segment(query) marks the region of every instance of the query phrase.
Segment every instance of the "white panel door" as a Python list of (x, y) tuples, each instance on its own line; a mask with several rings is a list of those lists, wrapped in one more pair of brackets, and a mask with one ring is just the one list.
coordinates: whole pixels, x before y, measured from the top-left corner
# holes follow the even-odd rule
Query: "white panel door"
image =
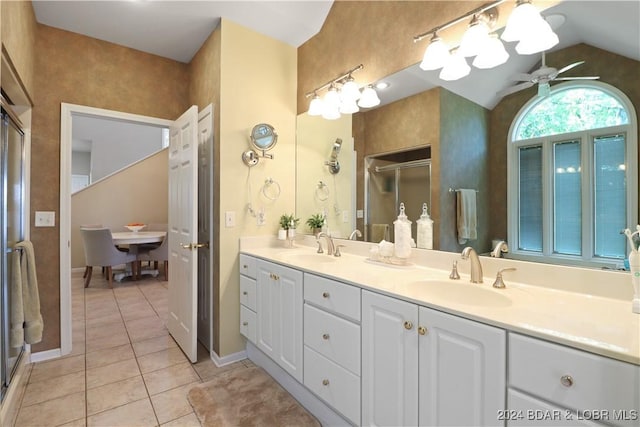
[(170, 130), (169, 161), (169, 207), (168, 218), (169, 258), (169, 300), (168, 329), (185, 354), (194, 364), (197, 360), (197, 264), (196, 260), (197, 250), (197, 200), (198, 111), (197, 106), (193, 106), (175, 121)]
[[(204, 110), (199, 113), (198, 132), (198, 242), (213, 242), (212, 220), (213, 208), (213, 146), (214, 142), (213, 121), (213, 109), (210, 103)], [(211, 248), (207, 245), (198, 250), (198, 339), (210, 352), (212, 348), (213, 315), (212, 310), (213, 305), (212, 294), (213, 273), (211, 257)]]
[(276, 316), (280, 309), (280, 303), (278, 297), (276, 284), (273, 278), (273, 274), (270, 263), (260, 260), (257, 263), (256, 288), (257, 286), (257, 334), (256, 338), (258, 347), (266, 354), (274, 360), (277, 360), (277, 350), (279, 346), (277, 341), (278, 337), (277, 329), (279, 316)]
[(286, 371), (301, 383), (303, 379), (303, 275), (300, 271), (274, 264), (272, 265), (280, 310), (276, 314), (278, 318), (277, 326), (278, 344), (278, 362)]
[(420, 306), (419, 314), (421, 331), (419, 348), (420, 360), (419, 364), (420, 380), (419, 392), (420, 400), (420, 426), (487, 426), (504, 425), (504, 421), (499, 421), (498, 412), (505, 409), (506, 375), (506, 334), (504, 330)]
[(416, 331), (418, 316), (418, 305), (366, 291), (362, 291), (362, 426), (415, 426), (418, 422), (418, 335)]

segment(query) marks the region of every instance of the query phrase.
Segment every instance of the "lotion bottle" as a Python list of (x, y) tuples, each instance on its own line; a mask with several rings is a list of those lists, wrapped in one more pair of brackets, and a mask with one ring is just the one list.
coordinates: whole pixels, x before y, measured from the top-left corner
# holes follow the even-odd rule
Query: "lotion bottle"
[(427, 204), (423, 202), (422, 210), (422, 214), (417, 221), (417, 247), (425, 249), (433, 249), (433, 225), (434, 221), (430, 217), (427, 210)]

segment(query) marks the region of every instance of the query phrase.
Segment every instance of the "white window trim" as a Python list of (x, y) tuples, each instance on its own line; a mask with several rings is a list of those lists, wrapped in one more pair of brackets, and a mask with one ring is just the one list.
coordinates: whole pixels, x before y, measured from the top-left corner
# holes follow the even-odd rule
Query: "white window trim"
[[(550, 190), (552, 183), (549, 169), (552, 154), (549, 142), (575, 138), (587, 138), (582, 141), (590, 148), (594, 137), (618, 132), (626, 134), (626, 144), (627, 212), (627, 226), (632, 227), (638, 223), (638, 139), (637, 116), (634, 106), (624, 93), (611, 85), (602, 82), (590, 81), (588, 82), (570, 82), (554, 85), (550, 94), (570, 88), (586, 88), (597, 89), (607, 93), (620, 102), (627, 110), (629, 117), (629, 124), (625, 125), (515, 141), (515, 134), (523, 118), (540, 100), (535, 96), (519, 110), (511, 124), (508, 135), (507, 164), (507, 202), (508, 222), (507, 237), (511, 255), (519, 259), (557, 264), (603, 266), (615, 268), (620, 267), (622, 263), (599, 258), (585, 258), (593, 253), (592, 238), (583, 239), (582, 248), (583, 256), (558, 255), (553, 253), (553, 231), (550, 223), (553, 213), (553, 196)], [(518, 156), (519, 147), (542, 144), (543, 153), (543, 252), (539, 253), (519, 250), (518, 215), (519, 211), (518, 196), (519, 177)], [(583, 218), (582, 231), (584, 236), (592, 236), (593, 212), (588, 212)], [(592, 196), (591, 183), (593, 178), (590, 173), (589, 179), (583, 179), (582, 196), (590, 205)], [(582, 164), (589, 164), (592, 160), (592, 149), (582, 149)]]

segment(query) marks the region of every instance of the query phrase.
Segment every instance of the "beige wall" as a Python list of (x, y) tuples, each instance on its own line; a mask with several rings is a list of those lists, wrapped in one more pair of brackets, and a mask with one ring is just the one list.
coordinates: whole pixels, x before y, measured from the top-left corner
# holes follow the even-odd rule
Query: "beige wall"
[[(296, 49), (242, 27), (223, 18), (221, 25), (221, 90), (220, 103), (223, 107), (220, 118), (220, 162), (222, 173), (220, 180), (220, 212), (236, 211), (236, 228), (225, 228), (223, 220), (219, 220), (220, 236), (220, 251), (219, 320), (220, 340), (219, 355), (224, 356), (244, 349), (244, 340), (239, 333), (239, 278), (238, 257), (240, 236), (261, 235), (276, 235), (280, 215), (295, 211), (295, 178), (296, 104)], [(249, 135), (253, 126), (262, 122), (271, 123), (278, 134), (278, 145), (271, 152), (274, 156), (274, 160), (264, 159), (251, 168), (250, 180), (252, 189), (251, 199), (248, 193), (248, 167), (241, 161), (241, 153), (249, 148)], [(282, 190), (278, 200), (266, 202), (260, 195), (259, 190), (268, 176), (280, 183)], [(255, 219), (247, 213), (246, 206), (249, 199), (254, 208), (265, 207), (267, 225), (258, 227)]]
[(33, 102), (34, 96), (34, 65), (35, 57), (34, 50), (37, 24), (31, 1), (0, 1), (1, 15), (1, 27), (0, 38), (2, 45), (9, 57), (15, 72), (24, 90)]
[[(354, 168), (355, 164), (352, 131), (352, 115), (343, 115), (337, 120), (326, 120), (319, 116), (310, 116), (305, 113), (297, 117), (297, 132), (296, 161), (299, 166), (296, 172), (296, 214), (300, 219), (300, 226), (298, 232), (309, 234), (312, 232), (306, 224), (307, 219), (313, 214), (326, 212), (328, 229), (333, 236), (342, 237), (348, 237), (355, 225), (351, 218), (355, 218), (354, 206), (352, 201), (355, 172)], [(340, 165), (340, 172), (332, 175), (324, 162), (329, 160), (333, 145), (337, 137), (343, 140), (338, 158)], [(350, 219), (348, 223), (343, 222), (342, 211), (347, 211)], [(327, 187), (321, 190), (317, 188), (319, 181), (323, 181)]]
[[(33, 110), (31, 188), (31, 211), (54, 211), (59, 218), (60, 104), (65, 102), (167, 119), (177, 118), (188, 106), (188, 82), (187, 65), (124, 47), (38, 24), (35, 49), (34, 106)], [(59, 239), (59, 226), (48, 228), (31, 228), (31, 235), (36, 251), (42, 313), (46, 324), (42, 343), (33, 347), (35, 352), (56, 348), (60, 346)]]
[(168, 220), (168, 166), (167, 148), (72, 195), (71, 202), (71, 268), (85, 267), (84, 249), (80, 233), (80, 226), (90, 224), (101, 224), (115, 231), (127, 231), (123, 226), (132, 222), (141, 222), (147, 224), (166, 224)]
[[(490, 200), (491, 212), (490, 221), (491, 235), (495, 237), (507, 238), (507, 143), (509, 127), (518, 112), (536, 93), (536, 86), (506, 97), (491, 111), (490, 166)], [(636, 115), (640, 110), (640, 85), (637, 80), (640, 73), (640, 62), (611, 53), (585, 44), (580, 44), (575, 46), (549, 53), (547, 57), (547, 65), (560, 67), (578, 61), (585, 60), (584, 64), (575, 69), (580, 71), (572, 75), (600, 76), (599, 81), (612, 85), (626, 94), (636, 109)]]

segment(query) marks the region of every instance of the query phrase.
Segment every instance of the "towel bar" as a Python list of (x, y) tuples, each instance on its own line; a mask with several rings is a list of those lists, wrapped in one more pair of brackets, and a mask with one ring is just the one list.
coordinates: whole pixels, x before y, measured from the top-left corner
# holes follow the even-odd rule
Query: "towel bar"
[[(462, 189), (456, 189), (454, 190), (453, 188), (449, 188), (448, 191), (450, 193), (452, 193), (460, 191)], [(479, 193), (479, 190), (475, 190), (476, 193)]]

